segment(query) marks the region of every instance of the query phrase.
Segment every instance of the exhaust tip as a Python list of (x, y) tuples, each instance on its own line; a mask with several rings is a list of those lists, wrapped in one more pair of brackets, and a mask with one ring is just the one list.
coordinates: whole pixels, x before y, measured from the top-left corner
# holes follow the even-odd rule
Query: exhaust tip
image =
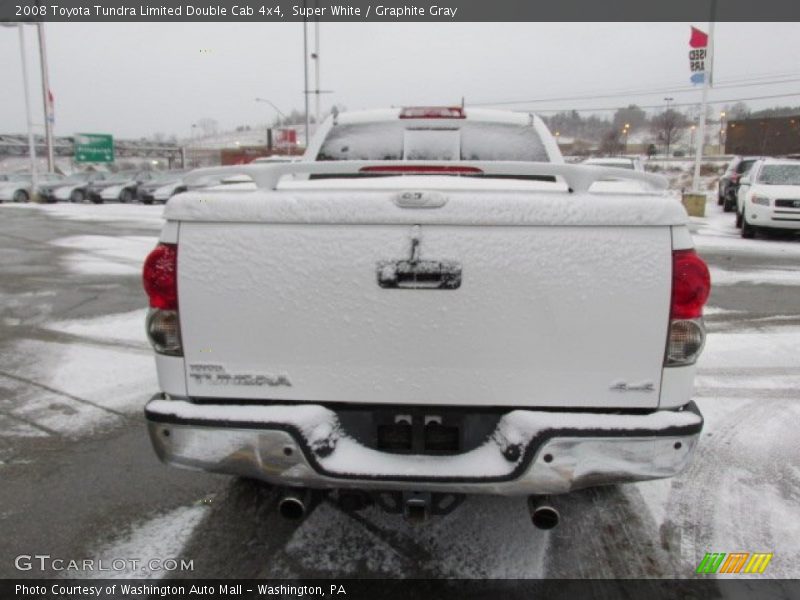
[(306, 512), (306, 507), (304, 502), (300, 499), (292, 496), (288, 496), (280, 500), (278, 507), (279, 513), (284, 519), (296, 521), (302, 519)]
[(549, 530), (555, 528), (559, 523), (560, 517), (559, 513), (555, 508), (548, 506), (541, 506), (534, 510), (531, 516), (534, 526), (543, 530)]
[(539, 529), (548, 530), (555, 528), (559, 524), (560, 518), (560, 513), (549, 502), (549, 498), (545, 496), (531, 496), (528, 500), (528, 505), (533, 525)]

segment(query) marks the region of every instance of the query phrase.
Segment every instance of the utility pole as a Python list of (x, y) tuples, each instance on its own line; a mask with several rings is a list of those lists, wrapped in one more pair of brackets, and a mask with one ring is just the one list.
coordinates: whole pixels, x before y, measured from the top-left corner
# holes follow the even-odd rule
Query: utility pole
[(21, 59), (24, 93), (26, 112), (30, 159), (31, 163), (31, 175), (32, 191), (31, 200), (36, 200), (38, 188), (38, 183), (36, 159), (36, 153), (31, 113), (29, 92), (27, 63), (25, 50), (24, 23), (18, 23)]
[[(309, 100), (308, 96), (309, 92), (308, 87), (308, 51), (307, 28), (307, 17), (304, 16), (303, 25), (303, 56), (304, 78), (304, 90), (305, 124), (305, 148), (308, 148), (309, 144), (309, 132), (310, 128), (309, 123)], [(303, 4), (303, 8), (306, 9), (306, 1), (304, 0)], [(304, 15), (307, 14), (304, 9)]]
[(669, 158), (669, 154), (672, 134), (672, 126), (670, 120), (670, 103), (675, 99), (672, 97), (665, 97), (664, 99), (666, 106), (664, 117), (666, 144), (665, 155), (666, 153), (666, 158)]
[(315, 53), (314, 51), (315, 64), (315, 129), (319, 127), (320, 117), (320, 49), (319, 42), (320, 28), (319, 19), (315, 23)]
[(46, 147), (48, 166), (48, 172), (53, 173), (55, 170), (53, 140), (54, 113), (53, 109), (52, 96), (50, 89), (44, 27), (44, 22), (36, 22), (37, 28), (40, 57), (43, 102), (44, 106)]
[(700, 119), (698, 131), (697, 148), (695, 154), (695, 159), (692, 188), (695, 193), (699, 192), (700, 166), (704, 148), (708, 91), (712, 83), (713, 71), (714, 39), (714, 33), (716, 0), (712, 0), (707, 45), (708, 51), (706, 59), (707, 61), (707, 67), (704, 72)]

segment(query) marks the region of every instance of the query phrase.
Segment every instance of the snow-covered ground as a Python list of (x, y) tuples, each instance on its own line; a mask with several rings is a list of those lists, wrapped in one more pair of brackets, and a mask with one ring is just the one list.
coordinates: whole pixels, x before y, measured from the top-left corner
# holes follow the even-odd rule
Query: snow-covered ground
[(11, 431), (19, 435), (42, 435), (53, 433), (71, 437), (90, 434), (105, 426), (111, 426), (140, 412), (147, 393), (157, 389), (153, 358), (145, 338), (144, 317), (146, 310), (137, 311), (88, 319), (57, 321), (41, 326), (44, 331), (60, 332), (69, 335), (19, 340), (9, 349), (14, 358), (13, 381), (16, 385), (15, 406), (9, 412), (16, 420)]
[(71, 272), (92, 275), (135, 275), (140, 273), (144, 259), (155, 245), (155, 238), (147, 236), (123, 236), (83, 235), (62, 238), (49, 242), (55, 246), (75, 250), (68, 258), (68, 267)]
[[(141, 578), (158, 579), (172, 574), (175, 560), (180, 565), (181, 560), (192, 560), (181, 555), (181, 551), (192, 533), (208, 512), (208, 507), (200, 502), (190, 506), (184, 506), (131, 525), (112, 540), (100, 546), (97, 550), (95, 560), (104, 562), (106, 570), (90, 571), (84, 574), (91, 578)], [(115, 566), (114, 559), (122, 559)]]
[[(800, 577), (800, 365), (800, 299), (796, 309), (771, 313), (769, 306), (749, 320), (747, 306), (708, 306), (709, 336), (698, 370), (695, 395), (707, 422), (696, 455), (688, 470), (674, 479), (621, 486), (604, 491), (588, 491), (556, 499), (566, 518), (558, 530), (546, 534), (531, 527), (523, 498), (469, 498), (455, 512), (420, 528), (373, 508), (353, 517), (325, 502), (264, 559), (263, 576), (331, 575), (404, 577), (410, 574), (475, 578), (532, 577), (562, 573), (557, 564), (572, 564), (577, 554), (583, 562), (574, 576), (690, 576), (705, 552), (775, 552), (767, 577)], [(33, 436), (61, 435), (78, 439), (124, 422), (140, 412), (147, 395), (157, 388), (152, 356), (144, 337), (144, 307), (82, 318), (11, 319), (3, 322), (6, 327), (33, 327), (32, 334), (5, 347), (3, 386), (16, 392), (3, 406), (11, 418), (0, 416), (0, 439), (7, 442)], [(162, 208), (133, 205), (59, 205), (0, 209), (44, 211), (52, 218), (91, 224), (89, 228), (47, 241), (48, 247), (58, 249), (60, 268), (67, 275), (99, 280), (138, 279), (141, 261), (155, 242)], [(731, 215), (718, 208), (711, 190), (705, 218), (691, 218), (697, 250), (712, 257), (712, 280), (722, 291), (763, 286), (786, 291), (800, 286), (800, 242), (791, 240), (741, 240)], [(220, 517), (215, 509), (190, 505), (98, 535), (95, 556), (183, 557), (184, 545), (202, 536), (208, 520)], [(727, 257), (748, 259), (746, 266), (728, 264)], [(120, 223), (139, 232), (114, 234)], [(656, 561), (652, 571), (641, 560), (642, 553)], [(32, 297), (16, 294), (13, 301), (23, 303)], [(613, 562), (615, 552), (628, 567)]]
[(132, 225), (157, 231), (162, 227), (164, 221), (162, 217), (163, 205), (117, 204), (105, 204), (101, 205), (87, 204), (58, 203), (50, 204), (18, 204), (6, 203), (1, 205), (3, 210), (26, 210), (43, 212), (53, 217), (61, 219), (84, 222), (120, 222), (126, 225)]

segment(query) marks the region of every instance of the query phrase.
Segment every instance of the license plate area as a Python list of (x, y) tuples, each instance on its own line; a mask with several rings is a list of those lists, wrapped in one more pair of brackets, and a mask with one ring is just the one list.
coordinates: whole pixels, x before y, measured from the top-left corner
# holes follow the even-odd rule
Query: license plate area
[(379, 451), (395, 454), (433, 455), (438, 456), (460, 454), (471, 450), (481, 445), (489, 438), (496, 427), (502, 412), (493, 410), (479, 412), (432, 407), (376, 407), (372, 410), (349, 409), (337, 411), (340, 424), (345, 433), (363, 445)]

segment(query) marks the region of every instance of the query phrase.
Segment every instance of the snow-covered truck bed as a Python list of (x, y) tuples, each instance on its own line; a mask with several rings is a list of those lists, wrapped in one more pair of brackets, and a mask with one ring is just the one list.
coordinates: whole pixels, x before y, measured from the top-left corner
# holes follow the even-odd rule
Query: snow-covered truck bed
[[(172, 464), (258, 478), (289, 488), (339, 490), (338, 494), (394, 494), (399, 500), (383, 503), (399, 510), (436, 510), (443, 494), (485, 493), (538, 495), (565, 492), (584, 486), (671, 476), (689, 461), (703, 422), (691, 398), (694, 363), (705, 341), (701, 310), (709, 290), (708, 270), (693, 250), (683, 207), (663, 192), (663, 179), (638, 172), (563, 164), (542, 122), (495, 117), (491, 113), (473, 122), (491, 140), (493, 122), (534, 130), (544, 160), (464, 159), (468, 136), (451, 137), (455, 119), (415, 115), (402, 123), (404, 139), (401, 156), (331, 156), (331, 150), (363, 145), (368, 154), (386, 141), (359, 141), (354, 125), (381, 126), (385, 115), (333, 120), (310, 151), (315, 161), (235, 168), (253, 179), (255, 189), (198, 191), (177, 195), (167, 204), (161, 243), (146, 262), (144, 276), (151, 306), (147, 329), (155, 348), (161, 391), (146, 407), (151, 436), (159, 457)], [(446, 143), (411, 138), (408, 133), (437, 131), (446, 130)], [(414, 156), (409, 148), (438, 148), (436, 156)], [(344, 142), (334, 141), (342, 124), (350, 128)], [(618, 193), (608, 180), (623, 182)], [(602, 193), (591, 190), (602, 179)]]

